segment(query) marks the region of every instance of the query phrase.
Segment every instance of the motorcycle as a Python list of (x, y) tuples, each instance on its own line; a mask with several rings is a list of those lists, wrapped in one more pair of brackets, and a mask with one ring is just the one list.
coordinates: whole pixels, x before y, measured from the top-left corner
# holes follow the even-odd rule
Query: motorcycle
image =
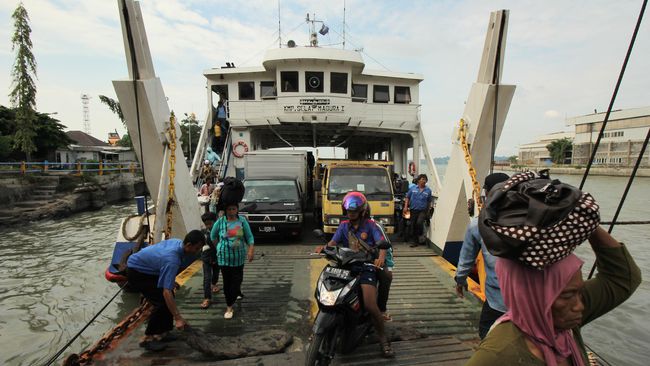
[[(310, 366), (325, 366), (330, 364), (338, 348), (343, 353), (349, 353), (356, 347), (373, 328), (369, 313), (364, 309), (359, 274), (355, 269), (362, 265), (372, 265), (373, 255), (362, 251), (356, 252), (348, 248), (324, 246), (323, 255), (331, 262), (322, 271), (316, 285), (315, 297), (319, 308), (313, 327), (313, 332), (307, 353), (305, 365)], [(379, 244), (378, 249), (388, 249), (390, 244), (386, 242)], [(315, 230), (316, 236), (325, 237), (321, 230)]]

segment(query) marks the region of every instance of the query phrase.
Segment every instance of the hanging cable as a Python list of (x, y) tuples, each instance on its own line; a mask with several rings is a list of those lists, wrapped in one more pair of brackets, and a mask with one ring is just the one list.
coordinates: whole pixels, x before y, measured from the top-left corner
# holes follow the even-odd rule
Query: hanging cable
[(495, 66), (494, 66), (492, 82), (495, 86), (495, 99), (493, 117), (492, 135), (491, 144), (491, 150), (490, 173), (491, 175), (493, 173), (495, 160), (496, 136), (498, 109), (498, 102), (500, 78), (501, 49), (505, 26), (506, 18), (506, 11), (502, 11), (502, 15), (499, 30), (497, 48), (495, 58)]
[(70, 347), (73, 342), (94, 322), (98, 316), (102, 314), (102, 313), (123, 290), (127, 286), (128, 282), (125, 282), (107, 303), (96, 313), (78, 333), (71, 339), (54, 355), (43, 365), (47, 366), (52, 365), (65, 350)]
[(580, 184), (579, 189), (582, 190), (588, 176), (601, 140), (602, 138), (607, 124), (621, 83), (626, 69), (627, 64), (631, 55), (632, 51), (643, 17), (647, 4), (647, 0), (644, 0), (637, 21), (625, 58), (612, 96), (603, 122), (586, 168)]

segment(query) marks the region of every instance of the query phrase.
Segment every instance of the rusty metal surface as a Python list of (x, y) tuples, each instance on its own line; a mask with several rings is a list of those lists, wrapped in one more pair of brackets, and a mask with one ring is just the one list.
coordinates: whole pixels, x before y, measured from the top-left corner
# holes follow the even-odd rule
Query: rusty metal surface
[[(274, 246), (258, 246), (256, 253), (256, 260), (246, 265), (242, 290), (246, 297), (235, 305), (235, 317), (230, 320), (224, 320), (225, 300), (222, 293), (215, 294), (213, 306), (206, 310), (198, 308), (203, 296), (201, 271), (193, 277), (177, 292), (177, 299), (182, 313), (191, 325), (215, 336), (230, 337), (265, 329), (280, 329), (290, 332), (294, 337), (294, 342), (283, 354), (251, 357), (234, 360), (214, 361), (193, 350), (181, 340), (169, 343), (167, 349), (158, 353), (149, 352), (139, 347), (138, 342), (143, 333), (143, 326), (137, 329), (119, 345), (93, 364), (100, 365), (302, 365), (311, 327), (310, 310), (313, 300), (313, 283), (311, 273), (318, 273), (324, 262), (308, 255), (313, 246), (300, 245)], [(468, 359), (477, 340), (476, 326), (480, 310), (479, 302), (469, 299), (459, 299), (455, 296), (452, 279), (433, 262), (433, 250), (422, 248), (411, 248), (403, 244), (395, 244), (395, 274), (389, 304), (389, 310), (394, 320), (387, 327), (411, 327), (427, 335), (427, 338), (393, 343), (397, 356), (393, 361), (380, 358), (378, 345), (371, 342), (357, 349), (353, 356), (337, 357), (333, 362), (338, 365), (413, 365), (422, 364), (461, 365)]]

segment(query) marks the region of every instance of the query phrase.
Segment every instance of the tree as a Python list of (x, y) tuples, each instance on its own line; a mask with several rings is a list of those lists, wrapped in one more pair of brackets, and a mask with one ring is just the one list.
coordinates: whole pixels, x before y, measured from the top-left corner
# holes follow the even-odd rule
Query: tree
[(185, 155), (188, 159), (192, 160), (194, 158), (190, 154), (190, 135), (191, 137), (191, 151), (193, 154), (196, 150), (196, 146), (199, 140), (202, 127), (198, 125), (198, 122), (194, 113), (189, 114), (185, 114), (186, 118), (180, 121), (181, 136), (180, 139), (182, 148)]
[(516, 155), (512, 155), (507, 158), (507, 161), (511, 164), (516, 164), (518, 160), (518, 156)]
[[(111, 112), (115, 113), (123, 124), (126, 129), (125, 120), (119, 101), (103, 95), (98, 95), (101, 102), (108, 106)], [(117, 143), (117, 145), (123, 147), (128, 147), (133, 148), (132, 142), (128, 132), (123, 135), (121, 139)]]
[(572, 150), (572, 140), (568, 138), (561, 139), (555, 140), (546, 146), (546, 147), (550, 154), (552, 162), (556, 164), (564, 164), (566, 157)]
[(35, 145), (37, 149), (37, 157), (41, 159), (48, 159), (48, 154), (59, 148), (66, 147), (74, 142), (64, 131), (65, 126), (60, 123), (61, 122), (47, 114), (40, 113), (36, 113), (35, 137), (34, 138)]
[(14, 22), (14, 34), (12, 38), (12, 51), (16, 51), (16, 57), (12, 72), (13, 79), (12, 84), (13, 88), (9, 95), (12, 106), (16, 108), (16, 119), (17, 127), (14, 136), (14, 147), (25, 153), (27, 160), (30, 160), (32, 152), (36, 151), (36, 146), (34, 140), (36, 133), (34, 125), (36, 98), (36, 88), (34, 80), (36, 76), (36, 62), (32, 50), (32, 43), (30, 38), (31, 30), (28, 13), (21, 2), (12, 15)]

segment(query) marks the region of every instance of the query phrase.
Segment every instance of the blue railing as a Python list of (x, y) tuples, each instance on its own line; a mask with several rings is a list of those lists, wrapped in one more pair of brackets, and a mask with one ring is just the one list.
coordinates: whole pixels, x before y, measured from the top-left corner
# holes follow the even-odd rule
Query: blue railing
[(135, 173), (139, 168), (138, 162), (120, 162), (116, 163), (110, 162), (80, 162), (72, 163), (50, 162), (46, 161), (40, 162), (28, 162), (22, 161), (20, 162), (0, 162), (0, 174), (12, 174), (23, 175), (37, 173), (47, 173), (47, 171), (69, 173), (79, 175), (86, 173), (96, 173), (99, 175), (127, 172)]

